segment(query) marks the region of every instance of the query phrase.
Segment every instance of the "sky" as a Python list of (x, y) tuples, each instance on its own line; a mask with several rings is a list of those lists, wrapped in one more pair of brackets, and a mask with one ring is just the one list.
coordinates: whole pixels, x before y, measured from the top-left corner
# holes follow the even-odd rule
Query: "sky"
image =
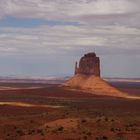
[(140, 78), (140, 4), (140, 0), (0, 0), (0, 76), (39, 76), (43, 77), (52, 75), (61, 76), (72, 75), (74, 72), (74, 67), (75, 61), (79, 61), (80, 57), (89, 52), (95, 52), (100, 57), (101, 65), (101, 73), (102, 77), (117, 77)]

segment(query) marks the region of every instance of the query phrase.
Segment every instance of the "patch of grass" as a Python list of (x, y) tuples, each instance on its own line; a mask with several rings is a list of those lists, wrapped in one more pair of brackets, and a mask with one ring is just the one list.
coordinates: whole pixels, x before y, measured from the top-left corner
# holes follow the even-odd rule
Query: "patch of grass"
[(111, 128), (110, 131), (115, 132), (115, 129), (113, 128)]
[(86, 123), (88, 121), (86, 119), (82, 119), (81, 122), (82, 123)]
[(97, 140), (106, 140), (110, 139), (106, 136), (100, 136), (95, 138)]
[(93, 134), (90, 132), (85, 133), (89, 136), (91, 136)]
[(34, 128), (33, 130), (29, 130), (28, 134), (31, 135), (35, 133), (35, 132)]
[(38, 129), (37, 132), (38, 133), (43, 136), (44, 136), (44, 133), (42, 129)]
[(108, 140), (108, 137), (107, 136), (103, 136), (102, 139), (104, 140)]
[(64, 128), (65, 127), (61, 126), (56, 130), (61, 131), (65, 130), (64, 129)]
[(25, 133), (21, 130), (17, 130), (16, 133), (21, 136), (25, 135)]
[(105, 121), (108, 122), (110, 120), (106, 117), (105, 116)]
[(64, 127), (62, 126), (60, 126), (52, 130), (53, 133), (62, 132), (64, 131)]
[(83, 138), (86, 140), (87, 140), (88, 137), (85, 135)]
[(124, 136), (120, 136), (116, 138), (114, 139), (116, 140), (129, 140)]

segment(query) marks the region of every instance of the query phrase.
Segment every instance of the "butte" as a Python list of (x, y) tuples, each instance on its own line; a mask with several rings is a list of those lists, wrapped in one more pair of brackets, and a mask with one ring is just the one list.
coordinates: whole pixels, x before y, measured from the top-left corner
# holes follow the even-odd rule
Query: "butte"
[(128, 96), (124, 93), (120, 91), (116, 88), (112, 86), (107, 82), (101, 78), (100, 73), (100, 58), (96, 56), (95, 52), (86, 54), (81, 58), (79, 63), (76, 62), (75, 67), (75, 69), (74, 76), (72, 77), (63, 84), (63, 86), (68, 88), (71, 89), (78, 90), (86, 92), (97, 95), (109, 96), (118, 97), (126, 97)]

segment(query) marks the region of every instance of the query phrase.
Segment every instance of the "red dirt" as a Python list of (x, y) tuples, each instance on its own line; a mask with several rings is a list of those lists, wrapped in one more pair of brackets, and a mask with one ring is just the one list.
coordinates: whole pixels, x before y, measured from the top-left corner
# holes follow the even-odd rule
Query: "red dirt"
[[(139, 140), (140, 138), (140, 100), (119, 98), (106, 96), (99, 96), (87, 93), (74, 91), (70, 91), (61, 87), (57, 85), (42, 85), (42, 88), (38, 89), (28, 89), (8, 90), (0, 91), (0, 102), (19, 102), (37, 105), (35, 107), (29, 106), (30, 107), (18, 106), (4, 105), (0, 105), (0, 140), (57, 140), (86, 140), (95, 140), (97, 139), (102, 140), (106, 137), (111, 140), (120, 139)], [(40, 105), (64, 106), (62, 108), (42, 107)], [(121, 90), (129, 90), (129, 89), (121, 87)], [(131, 94), (133, 94), (133, 87), (131, 89)], [(136, 89), (140, 91), (140, 87)], [(19, 85), (17, 84), (15, 87)]]

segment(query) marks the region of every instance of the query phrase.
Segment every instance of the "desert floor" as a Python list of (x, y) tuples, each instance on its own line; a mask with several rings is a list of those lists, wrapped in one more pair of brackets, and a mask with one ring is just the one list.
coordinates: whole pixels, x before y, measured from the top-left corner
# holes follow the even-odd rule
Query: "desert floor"
[[(97, 96), (82, 92), (74, 91), (70, 91), (59, 86), (60, 85), (42, 84), (15, 84), (1, 83), (0, 86), (0, 140), (140, 140), (140, 99), (131, 99), (117, 98), (101, 96)], [(131, 95), (140, 96), (140, 83), (114, 82), (111, 84), (119, 88), (119, 89), (128, 93)]]

